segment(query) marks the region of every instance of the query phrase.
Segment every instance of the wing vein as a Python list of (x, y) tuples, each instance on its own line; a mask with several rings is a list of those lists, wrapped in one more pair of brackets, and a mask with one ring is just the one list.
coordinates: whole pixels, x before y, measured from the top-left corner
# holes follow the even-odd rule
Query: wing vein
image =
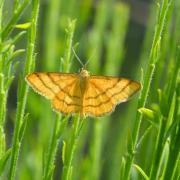
[[(54, 94), (56, 94), (56, 92), (54, 92), (52, 88), (46, 85), (40, 75), (36, 73), (33, 74), (37, 77), (38, 77), (41, 83)], [(37, 89), (38, 89), (35, 85), (34, 87)]]
[[(106, 107), (105, 107), (104, 103), (102, 104), (103, 106), (104, 111), (106, 111)], [(101, 96), (99, 96), (101, 100), (102, 103), (103, 101), (103, 100)], [(98, 92), (96, 88), (95, 89), (95, 90), (97, 93), (98, 95)], [(111, 99), (106, 95), (109, 99), (111, 101)], [(98, 86), (98, 90), (100, 89)], [(99, 92), (100, 92), (101, 91), (99, 91)], [(111, 103), (112, 103), (113, 102), (111, 102)]]
[[(106, 93), (106, 91), (113, 89), (121, 80), (122, 79), (118, 79), (118, 81), (111, 87), (109, 87), (105, 89), (102, 90), (104, 91), (100, 90), (103, 92), (95, 96), (88, 97), (85, 99), (92, 99), (90, 98), (94, 99), (99, 98), (97, 97), (104, 94), (108, 95)], [(92, 81), (91, 83), (97, 88), (97, 87)], [(99, 86), (98, 89), (100, 89)]]
[(70, 97), (72, 97), (80, 99), (80, 97), (78, 96), (71, 95), (70, 93), (65, 91), (64, 89), (66, 88), (69, 86), (70, 86), (75, 83), (74, 82), (74, 81), (65, 86), (63, 90), (62, 88), (61, 88), (59, 84), (55, 81), (54, 80), (50, 75), (48, 72), (47, 74), (51, 81), (59, 87), (59, 89)]
[(121, 90), (121, 91), (115, 93), (111, 96), (112, 97), (107, 100), (96, 105), (93, 105), (89, 104), (84, 107), (98, 107), (102, 105), (102, 104), (106, 104), (111, 101), (111, 98), (119, 94), (125, 90), (132, 82), (133, 81), (128, 81), (128, 82)]
[(60, 99), (58, 95), (54, 97), (56, 98), (60, 101), (66, 104), (66, 105), (73, 106), (82, 106), (80, 104), (70, 103), (66, 102), (64, 99)]

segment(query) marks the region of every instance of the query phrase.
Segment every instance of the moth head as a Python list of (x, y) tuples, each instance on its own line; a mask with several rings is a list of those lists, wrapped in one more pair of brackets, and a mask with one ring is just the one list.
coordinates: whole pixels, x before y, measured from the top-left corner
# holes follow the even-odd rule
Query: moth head
[(83, 77), (89, 77), (90, 76), (89, 73), (86, 69), (82, 68), (80, 72), (80, 76)]

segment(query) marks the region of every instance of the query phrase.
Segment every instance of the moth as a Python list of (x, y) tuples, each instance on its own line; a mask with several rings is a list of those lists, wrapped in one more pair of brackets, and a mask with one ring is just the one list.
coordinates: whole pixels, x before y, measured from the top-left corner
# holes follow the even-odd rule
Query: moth
[(93, 116), (98, 117), (103, 115), (107, 113), (111, 113), (115, 108), (117, 104), (121, 103), (126, 101), (132, 96), (139, 90), (141, 86), (138, 82), (124, 78), (107, 76), (99, 76), (91, 75), (86, 69), (82, 68), (80, 73), (55, 73), (37, 72), (30, 74), (26, 76), (26, 80), (31, 87), (38, 93), (44, 96), (52, 102), (52, 106), (55, 111), (70, 115), (76, 113), (78, 113), (83, 116)]

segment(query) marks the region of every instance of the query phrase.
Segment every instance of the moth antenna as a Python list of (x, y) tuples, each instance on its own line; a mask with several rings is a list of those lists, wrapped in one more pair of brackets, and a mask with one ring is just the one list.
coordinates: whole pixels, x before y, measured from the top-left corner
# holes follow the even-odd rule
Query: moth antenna
[(82, 66), (82, 67), (86, 67), (85, 66), (80, 59), (76, 53), (73, 47), (72, 46), (72, 50), (76, 58)]
[(84, 66), (86, 67), (90, 61), (94, 56), (95, 55), (95, 51), (94, 49), (93, 53), (87, 61)]

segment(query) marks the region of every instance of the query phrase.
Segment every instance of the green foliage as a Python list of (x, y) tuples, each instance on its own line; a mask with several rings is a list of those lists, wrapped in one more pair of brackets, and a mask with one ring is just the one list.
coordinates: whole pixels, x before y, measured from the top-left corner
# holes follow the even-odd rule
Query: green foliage
[[(55, 0), (40, 1), (36, 0), (20, 0), (8, 1), (0, 0), (0, 7), (0, 179), (7, 180), (20, 179), (24, 180), (39, 179), (47, 180), (51, 179), (74, 180), (79, 179), (92, 180), (105, 179), (109, 180), (124, 179), (146, 179), (150, 180), (167, 179), (178, 180), (180, 172), (180, 46), (179, 42), (180, 16), (180, 0), (163, 0), (152, 4), (149, 13), (150, 18), (146, 20), (141, 28), (145, 32), (146, 37), (140, 34), (139, 39), (132, 39), (139, 33), (131, 16), (135, 17), (137, 21), (142, 23), (142, 18), (130, 14), (134, 12), (128, 3), (104, 0), (95, 1), (89, 0), (69, 0), (65, 1)], [(83, 118), (78, 115), (71, 117), (52, 111), (49, 102), (30, 90), (25, 80), (26, 75), (35, 71), (53, 71), (76, 72), (82, 67), (72, 54), (72, 47), (76, 50), (84, 63), (90, 58), (87, 68), (91, 74), (118, 76), (124, 74), (132, 79), (141, 80), (142, 88), (139, 96), (128, 102), (118, 106), (112, 114), (99, 118)], [(143, 40), (141, 47), (137, 44)], [(143, 76), (139, 76), (142, 71)]]

